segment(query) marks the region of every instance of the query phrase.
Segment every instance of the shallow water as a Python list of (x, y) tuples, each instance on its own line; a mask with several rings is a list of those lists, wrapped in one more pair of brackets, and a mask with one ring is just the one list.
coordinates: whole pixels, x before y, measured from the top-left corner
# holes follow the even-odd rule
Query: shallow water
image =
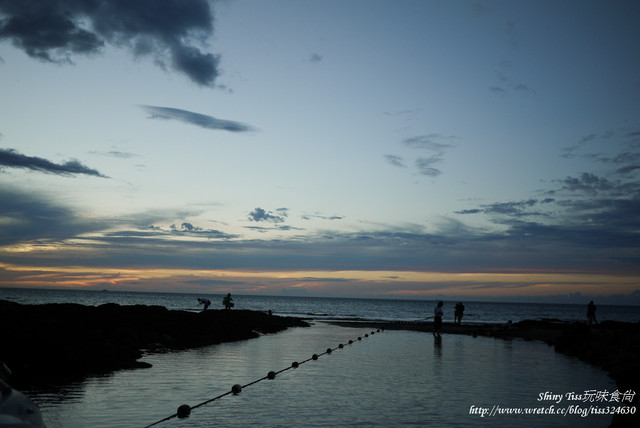
[(302, 361), (344, 343), (345, 347), (281, 373), (273, 380), (264, 380), (247, 387), (238, 395), (228, 395), (194, 410), (189, 418), (169, 420), (155, 426), (172, 427), (309, 426), (313, 427), (398, 426), (463, 427), (475, 425), (497, 427), (569, 427), (573, 426), (604, 427), (611, 421), (610, 416), (539, 415), (482, 417), (470, 414), (471, 406), (533, 407), (566, 406), (565, 400), (559, 404), (537, 401), (539, 394), (548, 391), (559, 394), (589, 390), (615, 391), (614, 382), (601, 371), (579, 361), (554, 352), (553, 348), (539, 342), (511, 341), (446, 334), (438, 344), (429, 333), (402, 331), (386, 331), (365, 337), (369, 330), (340, 327), (319, 323), (310, 328), (297, 328), (247, 341), (222, 344), (195, 350), (145, 356), (144, 360), (154, 364), (150, 369), (129, 370), (71, 385), (63, 391), (29, 391), (29, 395), (39, 404), (49, 427), (139, 427), (151, 424), (173, 414), (181, 404), (195, 405), (229, 391), (234, 384), (244, 385), (264, 377), (271, 370), (276, 371), (289, 367), (293, 361)]

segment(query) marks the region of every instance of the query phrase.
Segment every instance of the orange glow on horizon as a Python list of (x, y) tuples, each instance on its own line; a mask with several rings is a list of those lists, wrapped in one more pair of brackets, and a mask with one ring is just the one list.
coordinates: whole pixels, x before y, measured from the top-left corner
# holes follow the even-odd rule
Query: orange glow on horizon
[(441, 272), (344, 270), (340, 271), (307, 270), (293, 271), (180, 269), (156, 268), (129, 268), (125, 269), (75, 266), (56, 267), (38, 266), (24, 266), (0, 263), (0, 275), (4, 271), (4, 277), (0, 277), (0, 286), (9, 287), (119, 288), (128, 290), (151, 291), (173, 291), (216, 292), (229, 289), (236, 292), (264, 293), (278, 292), (284, 289), (307, 291), (320, 294), (381, 295), (391, 295), (413, 297), (427, 297), (439, 294), (453, 294), (461, 296), (537, 296), (567, 294), (586, 291), (602, 295), (627, 294), (640, 289), (640, 277), (597, 274), (552, 272), (486, 273), (453, 273)]

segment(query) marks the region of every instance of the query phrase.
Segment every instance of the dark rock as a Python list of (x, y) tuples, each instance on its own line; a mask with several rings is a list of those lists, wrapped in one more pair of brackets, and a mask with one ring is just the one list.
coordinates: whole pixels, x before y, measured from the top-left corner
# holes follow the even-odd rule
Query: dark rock
[(111, 303), (96, 307), (71, 304), (23, 305), (12, 302), (0, 300), (0, 323), (4, 324), (0, 358), (13, 370), (12, 385), (18, 388), (52, 382), (62, 383), (75, 380), (87, 375), (105, 373), (113, 370), (148, 367), (148, 363), (138, 361), (142, 356), (142, 349), (160, 351), (186, 349), (258, 337), (260, 333), (273, 333), (295, 326), (309, 326), (306, 322), (296, 318), (271, 316), (261, 312), (241, 310), (209, 310), (197, 313), (168, 310), (164, 307), (139, 305), (123, 306)]

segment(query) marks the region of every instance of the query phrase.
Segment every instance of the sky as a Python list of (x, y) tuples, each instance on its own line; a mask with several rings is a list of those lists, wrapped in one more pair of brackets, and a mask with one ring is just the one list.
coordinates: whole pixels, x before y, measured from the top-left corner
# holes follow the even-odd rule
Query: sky
[(264, 0), (136, 0), (0, 0), (0, 287), (74, 288), (142, 291), (385, 298), (560, 302), (640, 304), (640, 2), (623, 0), (606, 1)]

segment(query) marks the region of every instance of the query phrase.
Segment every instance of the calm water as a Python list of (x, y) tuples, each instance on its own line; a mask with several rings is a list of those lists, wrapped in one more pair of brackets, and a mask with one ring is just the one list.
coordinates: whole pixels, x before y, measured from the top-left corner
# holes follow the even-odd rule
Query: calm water
[[(181, 404), (195, 405), (227, 392), (235, 384), (245, 385), (309, 357), (354, 339), (353, 344), (279, 374), (275, 380), (264, 380), (248, 387), (238, 396), (229, 395), (194, 410), (188, 419), (172, 419), (156, 426), (163, 427), (181, 427), (310, 426), (315, 427), (396, 426), (463, 427), (475, 425), (497, 427), (605, 427), (611, 421), (609, 416), (539, 415), (481, 417), (470, 413), (471, 406), (527, 408), (549, 406), (554, 403), (537, 401), (539, 394), (551, 390), (554, 394), (581, 393), (587, 390), (615, 391), (615, 384), (604, 372), (574, 359), (556, 353), (543, 343), (445, 335), (440, 344), (428, 333), (390, 331), (364, 337), (370, 330), (332, 326), (322, 321), (329, 319), (417, 320), (431, 313), (435, 302), (386, 300), (235, 296), (236, 307), (313, 318), (312, 328), (297, 328), (247, 341), (216, 345), (195, 350), (147, 355), (142, 359), (154, 365), (151, 369), (128, 370), (64, 386), (24, 391), (39, 404), (48, 427), (142, 427), (174, 414)], [(171, 309), (198, 310), (196, 295), (182, 294), (0, 289), (0, 298), (25, 303), (73, 302), (88, 305), (108, 303), (162, 305)], [(464, 302), (467, 308), (464, 321), (483, 322), (547, 318), (579, 320), (585, 319), (584, 306)], [(599, 306), (599, 320), (639, 321), (639, 307)], [(215, 308), (223, 296), (209, 295)], [(452, 320), (451, 309), (444, 318)], [(453, 308), (453, 301), (444, 307)]]
[[(404, 300), (289, 297), (237, 295), (233, 298), (237, 309), (248, 309), (262, 311), (272, 310), (275, 314), (309, 318), (316, 320), (355, 319), (403, 321), (419, 320), (431, 315), (436, 302), (425, 300)], [(106, 303), (155, 305), (165, 306), (169, 309), (196, 311), (203, 309), (198, 304), (197, 297), (208, 297), (212, 302), (212, 309), (222, 308), (222, 295), (204, 295), (173, 293), (118, 292), (54, 290), (29, 290), (9, 288), (0, 288), (0, 298), (26, 304), (59, 303), (77, 303), (85, 305), (98, 305)], [(557, 304), (466, 302), (463, 321), (479, 323), (501, 323), (511, 320), (515, 322), (527, 319), (554, 319), (570, 321), (586, 320), (586, 305)], [(608, 320), (631, 322), (640, 322), (640, 306), (598, 305), (597, 316), (599, 321)], [(453, 321), (453, 309), (456, 302), (444, 302), (445, 321)]]
[(139, 427), (149, 425), (174, 413), (181, 404), (195, 405), (227, 392), (235, 383), (245, 385), (264, 376), (271, 370), (277, 371), (341, 343), (347, 344), (344, 348), (279, 374), (275, 380), (265, 380), (247, 387), (238, 396), (228, 395), (194, 410), (189, 418), (170, 420), (155, 426), (164, 427), (299, 427), (414, 426), (447, 427), (489, 426), (494, 427), (603, 427), (609, 425), (610, 417), (570, 415), (566, 417), (546, 415), (480, 417), (469, 413), (471, 406), (538, 407), (553, 404), (537, 402), (538, 395), (546, 391), (562, 394), (590, 390), (615, 391), (614, 383), (601, 371), (556, 353), (547, 345), (521, 341), (506, 341), (455, 335), (446, 336), (437, 344), (431, 334), (388, 330), (365, 338), (362, 329), (342, 328), (320, 323), (310, 328), (298, 328), (248, 341), (218, 345), (192, 351), (150, 355), (144, 359), (154, 365), (150, 369), (125, 371), (75, 384), (60, 391), (27, 391), (39, 403), (49, 427)]

